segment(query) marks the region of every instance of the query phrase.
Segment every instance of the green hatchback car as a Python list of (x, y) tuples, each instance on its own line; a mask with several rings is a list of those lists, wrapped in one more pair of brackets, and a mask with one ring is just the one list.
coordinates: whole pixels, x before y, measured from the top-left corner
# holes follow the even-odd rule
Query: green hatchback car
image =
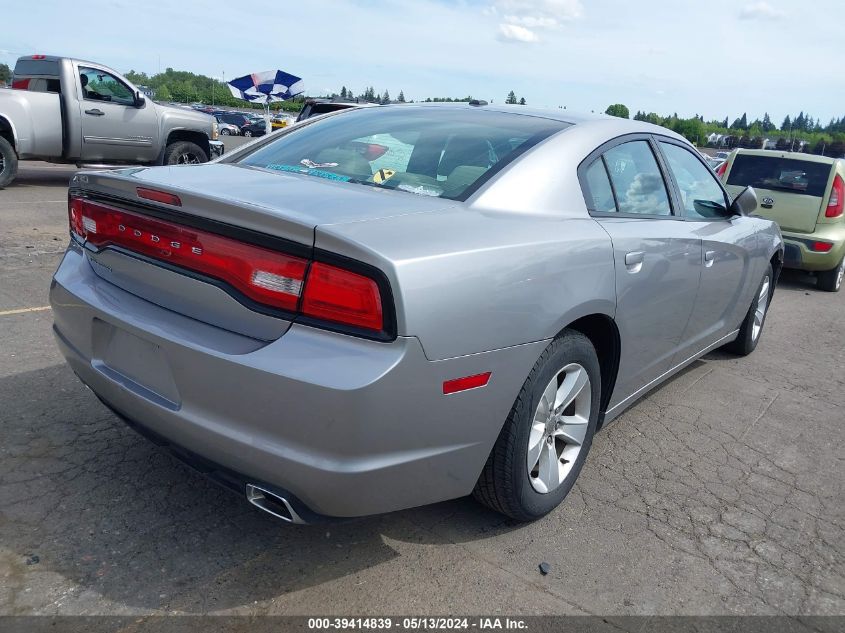
[(734, 151), (717, 172), (731, 195), (736, 197), (747, 185), (756, 189), (759, 205), (756, 214), (779, 223), (785, 243), (784, 266), (814, 272), (820, 289), (835, 292), (841, 288), (845, 274), (845, 169), (845, 160), (791, 152), (739, 149)]

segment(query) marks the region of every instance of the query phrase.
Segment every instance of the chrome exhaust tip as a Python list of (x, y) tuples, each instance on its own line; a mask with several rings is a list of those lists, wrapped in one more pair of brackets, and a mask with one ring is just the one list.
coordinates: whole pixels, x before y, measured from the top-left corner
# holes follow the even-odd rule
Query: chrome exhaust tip
[(296, 512), (288, 501), (284, 498), (259, 486), (252, 484), (246, 484), (246, 497), (249, 502), (260, 509), (286, 522), (298, 524), (307, 524)]

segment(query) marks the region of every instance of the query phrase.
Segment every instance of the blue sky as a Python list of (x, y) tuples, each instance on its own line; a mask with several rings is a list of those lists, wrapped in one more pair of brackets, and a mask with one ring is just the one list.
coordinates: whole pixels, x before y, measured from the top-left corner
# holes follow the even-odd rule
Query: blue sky
[(845, 114), (845, 83), (835, 64), (845, 12), (842, 0), (709, 0), (702, 2), (671, 0), (251, 0), (245, 2), (206, 0), (41, 0), (36, 3), (6, 0), (0, 37), (0, 61), (12, 65), (17, 56), (32, 53), (62, 54), (98, 61), (119, 69), (151, 72), (170, 67), (226, 78), (277, 67), (303, 77), (311, 92), (339, 91), (342, 84), (361, 93), (368, 84), (395, 97), (402, 89), (409, 100), (435, 96), (473, 96), (501, 103), (510, 89), (533, 105), (602, 111), (611, 103), (622, 102), (630, 109), (734, 119), (746, 110), (751, 120), (768, 110), (775, 123), (803, 109), (824, 122)]

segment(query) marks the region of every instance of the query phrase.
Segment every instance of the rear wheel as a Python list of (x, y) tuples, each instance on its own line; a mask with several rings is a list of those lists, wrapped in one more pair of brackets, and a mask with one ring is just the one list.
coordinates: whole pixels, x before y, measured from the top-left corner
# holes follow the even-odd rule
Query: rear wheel
[(537, 362), (523, 386), (475, 487), (474, 495), (481, 503), (516, 520), (530, 521), (543, 516), (559, 505), (572, 488), (589, 451), (598, 419), (601, 383), (599, 364), (594, 347), (581, 332), (567, 330), (551, 343)]
[(226, 136), (230, 135), (230, 130), (227, 128), (225, 128), (220, 131), (220, 133), (221, 135)]
[(838, 292), (842, 286), (843, 280), (845, 277), (845, 256), (838, 266), (830, 271), (821, 272), (817, 274), (817, 285), (819, 289), (830, 292)]
[(725, 346), (727, 350), (743, 356), (751, 353), (756, 347), (761, 335), (774, 289), (773, 284), (773, 272), (769, 263), (747, 314), (741, 325), (737, 339)]
[(243, 135), (246, 137), (252, 137), (253, 135), (253, 134), (251, 130), (244, 130)]
[(18, 163), (16, 152), (10, 143), (4, 138), (0, 136), (0, 188), (3, 188), (12, 182), (16, 176)]
[(177, 141), (167, 146), (164, 157), (164, 165), (189, 164), (196, 164), (208, 162), (208, 157), (205, 151), (200, 147), (194, 143), (186, 141)]

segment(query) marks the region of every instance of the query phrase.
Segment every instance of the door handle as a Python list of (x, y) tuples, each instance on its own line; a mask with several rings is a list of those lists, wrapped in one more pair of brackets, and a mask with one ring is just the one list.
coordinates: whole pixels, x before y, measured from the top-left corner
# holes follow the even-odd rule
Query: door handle
[(642, 263), (644, 258), (644, 252), (640, 251), (634, 251), (626, 254), (625, 257), (625, 262), (626, 266), (630, 266)]
[(644, 251), (634, 251), (626, 253), (624, 261), (629, 273), (636, 273), (641, 270), (644, 258)]
[(716, 255), (715, 251), (710, 250), (704, 252), (704, 258), (705, 266), (708, 267), (712, 266), (715, 259)]
[(85, 110), (85, 113), (89, 115), (98, 116), (103, 116), (105, 113), (98, 109), (87, 109), (89, 110)]

